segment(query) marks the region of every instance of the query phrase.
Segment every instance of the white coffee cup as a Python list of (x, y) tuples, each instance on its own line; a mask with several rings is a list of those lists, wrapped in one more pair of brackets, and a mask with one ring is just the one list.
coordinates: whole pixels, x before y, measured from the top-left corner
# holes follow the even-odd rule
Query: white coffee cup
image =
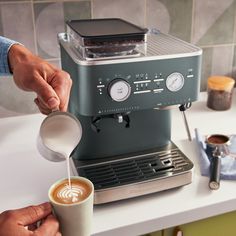
[(53, 211), (57, 218), (59, 222), (60, 227), (60, 231), (63, 236), (90, 236), (91, 234), (93, 211), (94, 189), (93, 183), (89, 180), (83, 177), (75, 176), (71, 177), (72, 185), (73, 189), (73, 181), (77, 181), (87, 188), (88, 192), (84, 199), (78, 202), (72, 203), (60, 203), (55, 197), (55, 191), (61, 183), (67, 181), (67, 179), (63, 179), (59, 180), (51, 186), (48, 192), (48, 196), (51, 203), (53, 207)]

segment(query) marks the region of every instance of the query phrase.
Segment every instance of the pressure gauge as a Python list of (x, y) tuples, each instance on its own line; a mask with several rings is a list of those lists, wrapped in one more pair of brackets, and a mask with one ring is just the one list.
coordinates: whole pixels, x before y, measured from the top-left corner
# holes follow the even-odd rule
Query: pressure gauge
[(171, 74), (167, 77), (166, 81), (166, 85), (167, 87), (170, 91), (175, 92), (179, 90), (183, 87), (184, 83), (184, 78), (182, 74), (177, 72), (175, 72)]

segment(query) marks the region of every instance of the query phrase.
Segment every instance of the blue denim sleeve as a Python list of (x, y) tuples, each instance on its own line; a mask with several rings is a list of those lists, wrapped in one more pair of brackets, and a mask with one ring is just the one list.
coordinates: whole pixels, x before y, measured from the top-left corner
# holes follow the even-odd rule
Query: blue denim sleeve
[(17, 42), (4, 37), (1, 37), (0, 35), (0, 74), (10, 74), (10, 70), (8, 62), (8, 52), (10, 48), (12, 45), (17, 43)]

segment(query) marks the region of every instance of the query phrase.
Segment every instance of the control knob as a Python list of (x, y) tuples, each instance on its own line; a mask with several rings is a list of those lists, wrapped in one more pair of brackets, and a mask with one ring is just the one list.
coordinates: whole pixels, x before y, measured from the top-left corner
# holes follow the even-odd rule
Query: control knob
[(129, 97), (131, 93), (131, 89), (130, 84), (126, 81), (122, 79), (113, 79), (115, 80), (111, 81), (108, 87), (108, 92), (113, 101), (120, 102), (125, 101)]

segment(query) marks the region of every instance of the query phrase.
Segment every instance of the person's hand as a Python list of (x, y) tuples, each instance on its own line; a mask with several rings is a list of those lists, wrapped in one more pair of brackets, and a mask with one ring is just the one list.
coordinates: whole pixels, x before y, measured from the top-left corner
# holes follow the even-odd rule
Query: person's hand
[(68, 105), (70, 90), (72, 85), (72, 81), (68, 73), (64, 71), (59, 69), (40, 58), (33, 54), (27, 49), (21, 45), (16, 44), (10, 47), (8, 54), (8, 58), (10, 67), (13, 74), (14, 81), (18, 87), (26, 91), (33, 91), (37, 93), (37, 97), (35, 100), (35, 102), (43, 114), (49, 114), (53, 110), (58, 109), (62, 111), (66, 111)]
[[(30, 206), (22, 209), (12, 210), (6, 211), (0, 214), (0, 236), (61, 236), (61, 233), (59, 231), (59, 224), (55, 217), (51, 213), (51, 205), (48, 203), (44, 203), (37, 206)], [(41, 220), (43, 220), (41, 225), (37, 228), (35, 224)]]

